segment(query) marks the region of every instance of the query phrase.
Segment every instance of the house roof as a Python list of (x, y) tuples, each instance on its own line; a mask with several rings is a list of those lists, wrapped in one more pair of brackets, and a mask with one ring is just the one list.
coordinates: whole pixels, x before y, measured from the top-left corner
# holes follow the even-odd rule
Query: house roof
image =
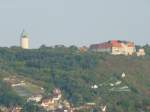
[(112, 47), (116, 47), (121, 48), (122, 47), (121, 43), (116, 40), (113, 40), (111, 41)]
[(94, 44), (89, 47), (92, 49), (105, 49), (114, 47), (121, 48), (123, 47), (122, 44), (123, 43), (129, 47), (134, 47), (134, 43), (133, 42), (125, 41), (116, 40), (112, 40), (110, 41), (98, 44)]

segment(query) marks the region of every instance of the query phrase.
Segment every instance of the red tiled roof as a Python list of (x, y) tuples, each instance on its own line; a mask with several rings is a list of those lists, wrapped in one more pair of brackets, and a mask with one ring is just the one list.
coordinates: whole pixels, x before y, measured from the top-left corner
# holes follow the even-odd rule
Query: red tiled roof
[(94, 44), (89, 47), (92, 49), (105, 49), (114, 47), (121, 48), (123, 47), (121, 43), (125, 43), (125, 44), (129, 46), (127, 47), (134, 47), (134, 43), (125, 41), (112, 40), (110, 41), (98, 44)]
[(117, 47), (121, 48), (122, 47), (121, 42), (120, 44), (117, 40), (113, 40), (111, 41), (112, 47)]

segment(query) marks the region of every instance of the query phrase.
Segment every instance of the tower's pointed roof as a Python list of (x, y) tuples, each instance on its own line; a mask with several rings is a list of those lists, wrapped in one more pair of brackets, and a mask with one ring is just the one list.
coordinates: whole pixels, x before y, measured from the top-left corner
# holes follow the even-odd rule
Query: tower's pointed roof
[(28, 33), (23, 29), (22, 33), (21, 34), (21, 38), (28, 38)]

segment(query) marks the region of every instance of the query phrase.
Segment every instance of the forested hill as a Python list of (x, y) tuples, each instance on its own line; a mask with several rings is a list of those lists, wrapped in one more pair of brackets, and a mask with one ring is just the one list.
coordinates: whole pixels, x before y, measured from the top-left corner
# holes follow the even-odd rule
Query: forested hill
[[(139, 112), (143, 110), (145, 112), (149, 112), (148, 108), (150, 105), (150, 55), (150, 47), (147, 45), (145, 48), (147, 55), (143, 57), (129, 56), (113, 56), (108, 54), (102, 53), (96, 53), (88, 51), (81, 54), (75, 46), (67, 47), (57, 47), (53, 48), (49, 47), (42, 47), (38, 49), (26, 50), (21, 49), (16, 47), (8, 48), (0, 48), (0, 82), (3, 83), (3, 78), (10, 76), (18, 76), (27, 79), (36, 84), (43, 87), (46, 90), (47, 94), (55, 87), (59, 87), (63, 92), (64, 97), (68, 99), (70, 102), (76, 106), (89, 102), (95, 102), (100, 105), (101, 104), (107, 104), (109, 112)], [(24, 100), (17, 95), (11, 88), (7, 87), (7, 91), (2, 91), (6, 93), (10, 90), (14, 97), (10, 97), (12, 94), (5, 95), (0, 92), (0, 105), (9, 105), (20, 104)], [(0, 90), (3, 90), (6, 85), (1, 83)], [(125, 77), (122, 79), (122, 73), (125, 73)], [(98, 88), (92, 88), (93, 85), (98, 86)], [(5, 101), (9, 97), (10, 102)]]

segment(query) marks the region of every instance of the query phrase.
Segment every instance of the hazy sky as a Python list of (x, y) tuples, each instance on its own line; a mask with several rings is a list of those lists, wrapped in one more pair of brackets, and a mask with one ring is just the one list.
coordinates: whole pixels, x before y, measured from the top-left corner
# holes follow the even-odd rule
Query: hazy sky
[(38, 47), (42, 44), (49, 46), (57, 44), (71, 45), (75, 44), (76, 45), (88, 45), (92, 43), (97, 43), (108, 40), (112, 39), (131, 40), (138, 44), (144, 44), (150, 42), (150, 0), (0, 0), (0, 46), (8, 46), (19, 45), (20, 35), (23, 29), (23, 28), (29, 33), (30, 39), (30, 47), (33, 48)]

